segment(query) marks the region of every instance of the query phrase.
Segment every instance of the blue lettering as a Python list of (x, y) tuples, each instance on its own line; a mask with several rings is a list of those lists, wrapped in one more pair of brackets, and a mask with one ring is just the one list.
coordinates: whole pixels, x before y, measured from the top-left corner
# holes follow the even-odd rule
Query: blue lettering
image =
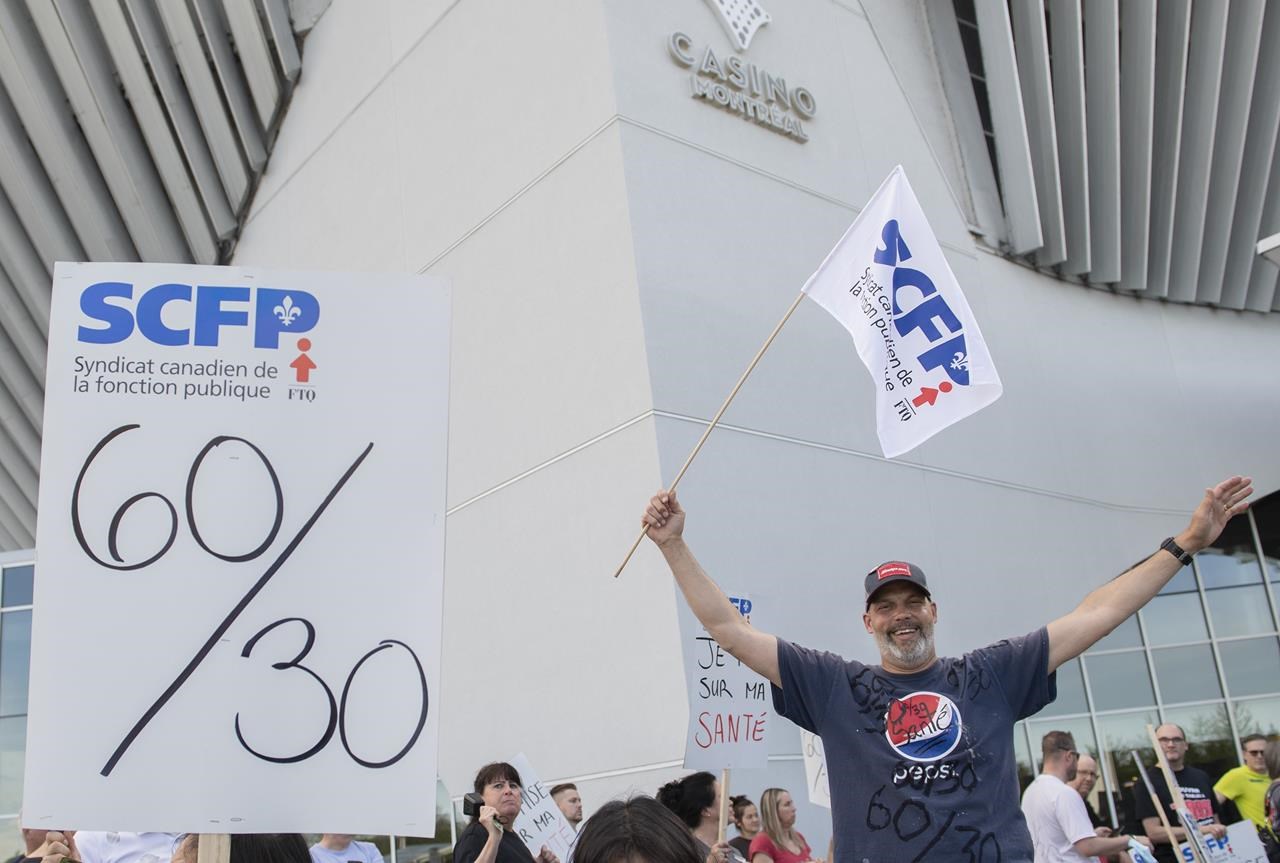
[(918, 360), (924, 369), (929, 370), (942, 367), (952, 381), (961, 386), (968, 386), (970, 382), (965, 337), (962, 333), (947, 341), (931, 348), (919, 356)]
[(896, 266), (899, 260), (907, 260), (911, 259), (911, 253), (900, 233), (899, 222), (895, 219), (887, 221), (882, 230), (882, 240), (885, 245), (884, 249), (877, 249), (874, 255), (874, 260), (878, 263), (890, 266)]
[(280, 333), (299, 334), (311, 330), (318, 322), (320, 311), (318, 300), (311, 294), (297, 290), (279, 290), (262, 288), (257, 291), (254, 346), (258, 348), (278, 349)]
[(918, 328), (932, 343), (944, 337), (934, 322), (939, 319), (946, 325), (950, 333), (960, 332), (962, 324), (941, 295), (935, 294), (911, 309), (895, 318), (895, 327), (900, 335), (904, 336)]
[(222, 326), (246, 326), (248, 322), (248, 311), (228, 310), (222, 308), (223, 302), (247, 302), (250, 298), (250, 289), (246, 287), (201, 286), (197, 290), (194, 344), (202, 346), (214, 346), (218, 344), (219, 331)]
[(171, 329), (163, 323), (163, 307), (171, 301), (180, 300), (187, 303), (191, 301), (192, 289), (190, 285), (178, 284), (163, 284), (152, 288), (142, 295), (137, 304), (136, 319), (138, 329), (146, 338), (157, 344), (173, 346), (190, 344), (190, 329)]
[(892, 288), (892, 314), (896, 316), (902, 313), (898, 298), (899, 289), (913, 287), (918, 289), (922, 297), (927, 297), (936, 293), (936, 287), (932, 281), (925, 273), (909, 267), (899, 267), (894, 270)]
[(97, 344), (109, 344), (123, 341), (132, 333), (134, 324), (132, 315), (128, 309), (107, 302), (107, 298), (116, 297), (127, 299), (132, 298), (133, 285), (121, 282), (104, 282), (91, 285), (82, 292), (80, 303), (81, 311), (90, 319), (108, 324), (103, 328), (90, 328), (82, 326), (78, 328), (78, 341)]

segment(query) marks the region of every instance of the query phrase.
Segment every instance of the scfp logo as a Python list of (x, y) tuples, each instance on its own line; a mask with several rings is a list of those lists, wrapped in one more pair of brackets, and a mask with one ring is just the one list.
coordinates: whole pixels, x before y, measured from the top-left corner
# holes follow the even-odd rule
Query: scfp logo
[[(89, 320), (106, 325), (101, 327), (79, 326), (77, 339), (83, 343), (110, 344), (125, 341), (136, 329), (144, 338), (159, 345), (176, 346), (190, 345), (217, 346), (223, 327), (252, 327), (254, 348), (278, 349), (280, 335), (305, 333), (318, 323), (320, 311), (318, 300), (305, 291), (209, 285), (161, 284), (147, 289), (134, 301), (134, 285), (122, 282), (101, 282), (88, 286), (80, 296), (80, 309)], [(190, 321), (190, 326), (170, 326), (175, 320)], [(169, 324), (164, 320), (167, 307), (171, 311)]]
[[(903, 337), (918, 329), (932, 346), (917, 357), (918, 361), (926, 371), (941, 367), (953, 382), (961, 386), (968, 386), (970, 382), (968, 352), (962, 322), (938, 291), (932, 279), (922, 271), (903, 265), (913, 257), (895, 218), (883, 225), (882, 238), (885, 248), (875, 250), (874, 257), (876, 263), (892, 267), (892, 312), (895, 329)], [(920, 296), (920, 301), (910, 308), (903, 310), (899, 295), (911, 288)], [(938, 328), (938, 321), (946, 328), (946, 333)]]
[(961, 738), (962, 724), (960, 714), (954, 702), (944, 695), (923, 690), (890, 702), (885, 715), (886, 737), (895, 751), (904, 758), (919, 762), (931, 762), (943, 758), (954, 750)]

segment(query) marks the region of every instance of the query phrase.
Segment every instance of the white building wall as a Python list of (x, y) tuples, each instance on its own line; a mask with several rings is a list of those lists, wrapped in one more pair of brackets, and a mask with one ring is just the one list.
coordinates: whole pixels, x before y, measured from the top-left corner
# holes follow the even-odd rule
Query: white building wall
[[(743, 58), (810, 90), (819, 104), (802, 145), (690, 96), (690, 71), (674, 63), (665, 46), (676, 29), (723, 58), (732, 52), (709, 4), (698, 0), (406, 3), (336, 1), (308, 39), (305, 70), (235, 262), (314, 268), (428, 271), (454, 280), (450, 498), (441, 753), (442, 779), (459, 795), (480, 763), (524, 750), (546, 779), (611, 774), (581, 783), (589, 809), (627, 787), (651, 792), (682, 755), (686, 714), (673, 589), (658, 554), (646, 546), (619, 581), (608, 578), (631, 540), (643, 500), (675, 472), (733, 382), (807, 277), (893, 165), (902, 162), (968, 296), (1006, 385), (1002, 400), (893, 463), (881, 458), (874, 436), (871, 384), (842, 328), (812, 305), (799, 308), (682, 484), (691, 541), (710, 571), (729, 585), (769, 598), (778, 634), (864, 659), (874, 656), (860, 623), (862, 574), (886, 557), (909, 557), (930, 572), (941, 611), (939, 649), (955, 653), (1044, 623), (1178, 529), (1204, 486), (1234, 471), (1251, 473), (1264, 494), (1280, 485), (1273, 430), (1280, 424), (1278, 319), (1143, 301), (1063, 283), (991, 254), (971, 240), (957, 196), (897, 81), (928, 79), (922, 38), (886, 45), (853, 0), (769, 0), (772, 17)], [(779, 724), (772, 770), (735, 779), (735, 791), (804, 784), (794, 727)], [(816, 810), (803, 809), (800, 823), (816, 850), (825, 846), (830, 827)], [(388, 312), (386, 337), (412, 337), (412, 326)]]

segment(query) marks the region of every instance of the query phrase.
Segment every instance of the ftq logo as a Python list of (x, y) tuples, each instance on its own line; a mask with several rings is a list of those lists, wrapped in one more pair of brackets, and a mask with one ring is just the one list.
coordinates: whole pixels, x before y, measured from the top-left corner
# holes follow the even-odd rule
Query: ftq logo
[(890, 702), (886, 714), (886, 736), (890, 744), (899, 755), (912, 761), (929, 762), (943, 758), (954, 750), (960, 740), (962, 729), (961, 717), (953, 701), (946, 696), (931, 692), (920, 691)]
[(223, 330), (229, 328), (246, 328), (252, 331), (254, 348), (277, 349), (281, 334), (296, 334), (310, 331), (318, 323), (320, 308), (316, 297), (303, 291), (212, 285), (162, 284), (139, 291), (131, 284), (123, 282), (102, 282), (89, 285), (80, 296), (80, 310), (92, 324), (79, 326), (77, 338), (81, 343), (114, 344), (129, 338), (135, 330), (144, 338), (156, 344), (168, 346), (217, 346)]

